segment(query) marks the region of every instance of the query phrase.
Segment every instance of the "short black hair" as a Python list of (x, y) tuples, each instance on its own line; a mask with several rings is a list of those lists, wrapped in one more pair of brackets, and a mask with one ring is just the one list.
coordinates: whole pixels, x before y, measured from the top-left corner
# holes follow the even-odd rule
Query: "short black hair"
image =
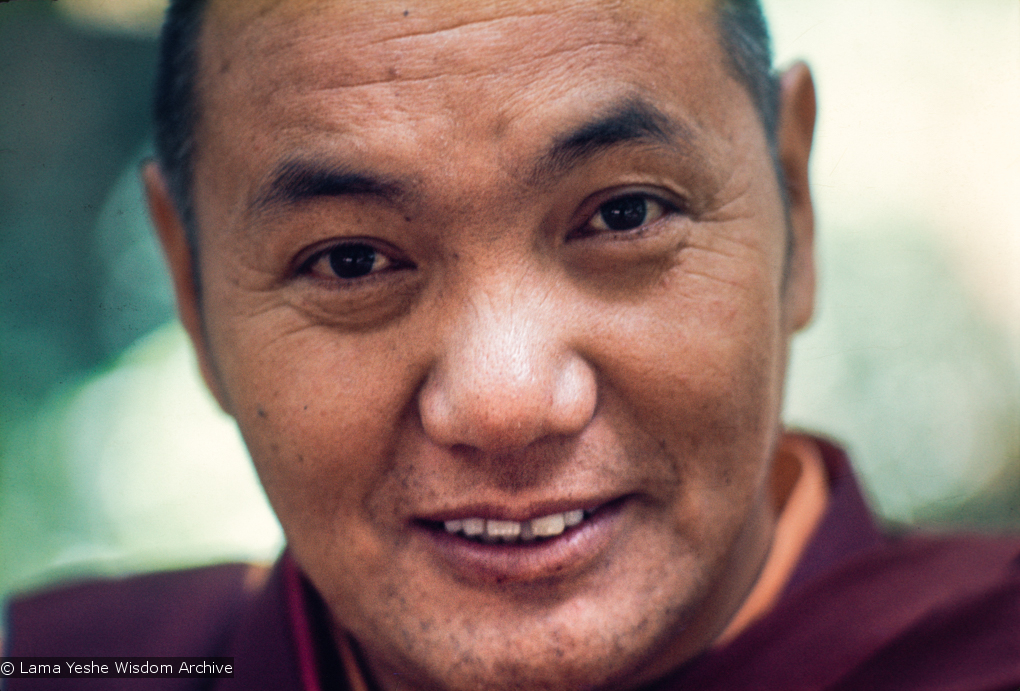
[(198, 119), (198, 98), (197, 89), (199, 46), (202, 21), (208, 0), (171, 0), (167, 10), (161, 32), (153, 104), (153, 117), (156, 158), (165, 177), (172, 198), (187, 232), (193, 251), (197, 246), (196, 227), (191, 190), (196, 127)]
[(750, 95), (764, 129), (773, 158), (777, 159), (780, 96), (779, 77), (773, 68), (773, 53), (770, 33), (759, 0), (719, 0), (716, 9), (716, 19), (719, 38), (729, 69)]
[[(198, 119), (198, 96), (196, 88), (201, 27), (208, 0), (170, 0), (161, 34), (154, 103), (155, 152), (194, 252), (197, 248), (197, 232), (191, 191), (196, 127)], [(751, 97), (765, 131), (777, 173), (781, 175), (777, 155), (779, 91), (778, 78), (772, 68), (772, 49), (767, 23), (758, 0), (717, 0), (716, 17), (720, 43), (727, 60), (727, 66)]]

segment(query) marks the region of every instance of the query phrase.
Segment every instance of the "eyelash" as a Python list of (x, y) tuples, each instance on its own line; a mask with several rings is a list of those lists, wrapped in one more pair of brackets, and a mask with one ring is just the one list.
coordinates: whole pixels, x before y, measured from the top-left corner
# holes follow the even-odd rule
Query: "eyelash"
[[(314, 277), (316, 266), (325, 261), (330, 265), (322, 274), (332, 274), (324, 278), (338, 281), (340, 285), (351, 285), (359, 283), (391, 270), (411, 267), (410, 262), (404, 262), (394, 258), (394, 253), (379, 248), (376, 242), (365, 240), (353, 239), (333, 244), (314, 252), (306, 259), (299, 264), (295, 274)], [(352, 251), (345, 257), (332, 257), (333, 253), (344, 248), (348, 248)], [(366, 260), (372, 262), (364, 273), (360, 273), (365, 267)], [(346, 270), (356, 275), (344, 276), (340, 274)]]
[[(568, 239), (581, 239), (601, 235), (632, 237), (642, 234), (644, 230), (664, 217), (682, 211), (682, 205), (668, 201), (657, 195), (645, 192), (637, 191), (621, 194), (600, 203), (593, 213), (587, 217), (585, 223), (572, 233)], [(627, 216), (639, 211), (643, 217), (640, 222), (630, 227), (611, 227), (613, 222), (620, 221), (625, 225), (631, 221)], [(610, 212), (611, 219), (606, 218), (606, 211)], [(650, 220), (646, 220), (649, 215), (656, 216)], [(616, 209), (609, 208), (616, 204)]]
[[(625, 237), (634, 237), (663, 217), (681, 210), (681, 206), (646, 192), (628, 192), (602, 202), (580, 228), (569, 234), (568, 239), (580, 239), (601, 235)], [(316, 265), (325, 260), (329, 262), (329, 273), (342, 285), (352, 285), (372, 278), (389, 270), (404, 268), (413, 268), (413, 264), (395, 259), (392, 252), (387, 252), (378, 247), (376, 243), (366, 240), (353, 239), (334, 244), (316, 251), (298, 265), (297, 275), (313, 276)], [(641, 213), (643, 217), (640, 223), (632, 227), (611, 228), (612, 223), (622, 221), (623, 226), (631, 221), (634, 213)], [(352, 253), (338, 259), (330, 255), (346, 246)], [(367, 260), (373, 262), (364, 273), (359, 273), (364, 267)], [(341, 276), (342, 270), (348, 270), (355, 275)], [(651, 220), (646, 220), (648, 215), (658, 214)], [(591, 227), (600, 223), (603, 227)], [(341, 264), (341, 269), (336, 265), (338, 260)], [(608, 211), (610, 220), (605, 217)], [(376, 266), (381, 260), (382, 266)]]

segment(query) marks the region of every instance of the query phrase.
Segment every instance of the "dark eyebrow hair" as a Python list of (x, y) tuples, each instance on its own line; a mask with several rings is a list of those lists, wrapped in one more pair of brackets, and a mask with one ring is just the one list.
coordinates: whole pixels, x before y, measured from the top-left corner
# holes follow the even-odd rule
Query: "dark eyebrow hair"
[[(676, 150), (679, 155), (690, 153), (694, 135), (690, 128), (683, 123), (671, 118), (646, 100), (632, 96), (617, 103), (592, 119), (555, 139), (553, 143), (534, 165), (529, 180), (532, 185), (544, 184), (611, 147), (627, 143), (654, 141)], [(255, 195), (249, 206), (251, 212), (259, 216), (281, 206), (290, 206), (319, 197), (338, 197), (355, 195), (372, 196), (395, 204), (408, 194), (410, 186), (397, 180), (377, 176), (323, 160), (295, 157), (281, 162)]]
[(262, 186), (249, 206), (256, 213), (263, 213), (275, 207), (292, 205), (318, 197), (338, 197), (352, 195), (369, 195), (393, 202), (407, 193), (406, 187), (398, 182), (355, 171), (345, 167), (319, 161), (294, 158), (281, 163), (271, 175), (267, 183)]
[(613, 146), (624, 143), (644, 141), (654, 141), (677, 149), (682, 153), (688, 152), (695, 134), (684, 124), (671, 118), (646, 100), (632, 96), (615, 105), (602, 114), (557, 139), (534, 168), (530, 179), (534, 185), (563, 174), (582, 162)]

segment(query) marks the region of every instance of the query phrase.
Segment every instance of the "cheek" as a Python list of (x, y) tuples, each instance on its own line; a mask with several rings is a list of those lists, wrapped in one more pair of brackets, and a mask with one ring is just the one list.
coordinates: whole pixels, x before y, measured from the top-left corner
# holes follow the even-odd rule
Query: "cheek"
[[(268, 496), (292, 544), (299, 547), (311, 534), (353, 533), (359, 523), (351, 518), (371, 509), (367, 500), (392, 472), (398, 426), (408, 403), (406, 388), (416, 379), (396, 345), (383, 337), (366, 337), (356, 344), (324, 327), (306, 327), (239, 330), (222, 334), (218, 352), (231, 354), (219, 361), (233, 411)], [(264, 315), (249, 320), (256, 325)]]
[(611, 322), (600, 339), (614, 346), (602, 350), (607, 389), (620, 399), (618, 410), (631, 416), (634, 429), (654, 443), (673, 464), (671, 481), (677, 485), (675, 510), (683, 523), (712, 529), (705, 516), (738, 518), (762, 488), (778, 430), (785, 354), (777, 300), (764, 285), (760, 291), (729, 291), (711, 296), (686, 296), (678, 290), (649, 301), (640, 313), (632, 312)]
[(785, 349), (781, 335), (778, 299), (767, 289), (762, 299), (748, 299), (747, 295), (726, 294), (709, 298), (673, 293), (646, 302), (641, 309), (618, 313), (597, 336), (602, 343), (611, 344), (600, 356), (610, 361), (601, 369), (613, 378), (610, 385), (626, 394), (630, 408), (641, 409), (651, 424), (690, 437), (690, 442), (722, 443), (736, 435), (746, 434), (764, 409), (775, 406)]

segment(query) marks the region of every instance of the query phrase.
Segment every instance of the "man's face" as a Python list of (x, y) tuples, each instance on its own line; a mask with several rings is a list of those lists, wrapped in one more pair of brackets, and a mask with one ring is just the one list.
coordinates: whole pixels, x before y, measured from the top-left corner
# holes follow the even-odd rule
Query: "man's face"
[(810, 313), (809, 242), (801, 240), (784, 283), (786, 217), (764, 134), (749, 97), (726, 69), (708, 3), (372, 2), (213, 3), (203, 38), (195, 192), (205, 335), (195, 333), (208, 374), (225, 408), (236, 417), (295, 558), (322, 595), (340, 629), (353, 634), (381, 685), (438, 684), (457, 688), (594, 686), (658, 674), (711, 643), (746, 595), (768, 550), (773, 518), (767, 480), (778, 424), (788, 336)]

